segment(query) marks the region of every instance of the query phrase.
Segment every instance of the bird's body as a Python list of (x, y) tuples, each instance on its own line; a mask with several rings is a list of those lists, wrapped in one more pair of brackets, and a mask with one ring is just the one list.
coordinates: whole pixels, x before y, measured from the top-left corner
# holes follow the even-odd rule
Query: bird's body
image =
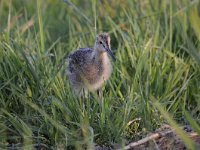
[[(104, 33), (97, 36), (96, 42), (94, 48), (81, 48), (68, 56), (68, 63), (67, 74), (72, 86), (76, 92), (76, 93), (81, 94), (83, 90), (95, 91), (101, 88), (101, 87), (104, 83), (104, 82), (108, 80), (112, 72), (112, 66), (109, 58), (106, 51), (103, 47), (99, 46), (105, 44), (110, 51), (110, 38), (108, 34)], [(113, 59), (114, 57), (111, 52), (107, 52), (112, 55)]]

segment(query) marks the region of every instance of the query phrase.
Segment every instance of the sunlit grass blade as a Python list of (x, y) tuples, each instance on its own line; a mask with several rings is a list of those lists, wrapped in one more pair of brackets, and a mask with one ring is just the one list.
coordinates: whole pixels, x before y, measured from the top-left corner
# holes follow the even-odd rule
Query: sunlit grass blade
[(197, 125), (197, 123), (192, 117), (187, 110), (186, 112), (185, 110), (185, 115), (187, 120), (190, 124), (193, 129), (200, 135), (200, 127), (198, 123)]

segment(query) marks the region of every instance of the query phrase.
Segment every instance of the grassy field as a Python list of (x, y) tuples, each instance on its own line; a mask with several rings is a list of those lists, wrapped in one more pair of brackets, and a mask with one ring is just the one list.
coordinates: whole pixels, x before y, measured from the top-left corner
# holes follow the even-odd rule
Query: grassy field
[[(68, 0), (45, 0), (0, 0), (0, 149), (11, 148), (15, 149), (19, 148), (30, 149), (34, 148), (41, 149), (94, 149), (95, 144), (112, 148), (117, 144), (122, 147), (132, 141), (140, 139), (166, 123), (171, 125), (189, 149), (195, 149), (195, 145), (186, 135), (180, 127), (189, 124), (200, 135), (200, 15), (200, 2), (196, 0), (142, 0), (94, 0), (90, 1)], [(109, 33), (111, 37), (111, 47), (117, 59), (113, 64), (114, 70), (110, 80), (104, 87), (102, 100), (91, 93), (88, 98), (81, 99), (74, 95), (65, 72), (67, 55), (72, 51), (85, 46), (93, 46), (96, 34), (103, 31)]]

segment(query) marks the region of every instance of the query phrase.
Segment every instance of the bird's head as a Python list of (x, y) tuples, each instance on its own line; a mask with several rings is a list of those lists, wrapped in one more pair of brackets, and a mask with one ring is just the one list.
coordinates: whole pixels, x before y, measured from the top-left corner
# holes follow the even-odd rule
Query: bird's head
[(114, 61), (115, 61), (115, 58), (111, 50), (110, 41), (110, 37), (108, 33), (99, 33), (101, 34), (97, 35), (95, 43), (94, 49), (100, 53), (102, 53), (106, 52), (111, 56)]

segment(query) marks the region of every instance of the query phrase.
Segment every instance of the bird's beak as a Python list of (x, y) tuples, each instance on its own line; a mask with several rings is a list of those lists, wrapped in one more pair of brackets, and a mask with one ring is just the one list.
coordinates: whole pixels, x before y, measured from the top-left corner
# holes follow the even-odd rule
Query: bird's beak
[(110, 48), (106, 48), (107, 53), (111, 56), (114, 62), (116, 61), (116, 59), (112, 52)]

